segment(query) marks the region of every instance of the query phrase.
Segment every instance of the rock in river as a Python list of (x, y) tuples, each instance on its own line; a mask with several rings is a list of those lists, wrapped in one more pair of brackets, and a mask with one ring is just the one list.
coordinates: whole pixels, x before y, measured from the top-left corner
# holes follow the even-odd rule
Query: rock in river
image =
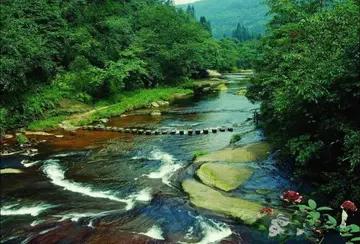
[(241, 219), (244, 223), (249, 224), (254, 224), (259, 218), (258, 213), (263, 207), (261, 204), (238, 198), (228, 197), (213, 189), (194, 180), (186, 180), (182, 182), (182, 186), (185, 192), (189, 193), (191, 203), (199, 207), (214, 211), (237, 218)]
[(272, 149), (269, 143), (263, 142), (259, 142), (261, 143), (256, 143), (247, 145), (243, 147), (237, 147), (235, 148), (231, 147), (227, 147), (218, 151), (202, 156), (197, 158), (195, 162), (210, 162), (219, 161), (243, 163), (247, 162), (260, 161), (266, 159)]
[(23, 173), (23, 171), (19, 169), (7, 168), (3, 169), (0, 169), (0, 174), (14, 174)]
[(161, 116), (161, 112), (158, 110), (156, 110), (150, 113), (152, 114), (150, 115), (155, 116)]
[(203, 183), (209, 186), (213, 186), (225, 191), (229, 191), (234, 189), (241, 185), (245, 181), (253, 175), (253, 170), (245, 166), (233, 165), (224, 164), (216, 163), (205, 163), (198, 169), (196, 173)]

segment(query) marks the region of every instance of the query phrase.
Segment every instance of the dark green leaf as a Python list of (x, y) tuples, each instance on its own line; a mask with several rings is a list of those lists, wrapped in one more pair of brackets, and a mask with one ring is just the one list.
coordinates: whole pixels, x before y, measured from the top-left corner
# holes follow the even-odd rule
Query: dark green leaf
[(315, 210), (317, 206), (316, 202), (314, 200), (310, 199), (308, 200), (308, 204), (310, 208)]

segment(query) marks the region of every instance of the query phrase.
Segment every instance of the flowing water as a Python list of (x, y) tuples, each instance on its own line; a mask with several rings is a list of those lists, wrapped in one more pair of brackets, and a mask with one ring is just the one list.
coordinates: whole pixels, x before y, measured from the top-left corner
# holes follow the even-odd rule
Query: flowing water
[[(181, 190), (181, 180), (194, 177), (194, 167), (192, 167), (192, 154), (198, 150), (212, 152), (229, 145), (232, 133), (226, 132), (204, 135), (138, 135), (99, 131), (79, 131), (76, 136), (70, 136), (39, 146), (40, 153), (30, 158), (15, 156), (2, 158), (1, 168), (19, 168), (25, 172), (20, 174), (1, 174), (1, 239), (3, 243), (137, 243), (272, 243), (264, 233), (240, 224), (235, 220), (216, 213), (191, 206), (188, 195)], [(177, 101), (164, 111), (162, 116), (147, 115), (146, 110), (137, 111), (126, 117), (113, 118), (109, 122), (109, 126), (143, 126), (155, 128), (184, 129), (208, 128), (223, 126), (234, 126), (234, 133), (243, 133), (240, 145), (263, 140), (262, 132), (255, 130), (252, 118), (253, 112), (259, 105), (250, 103), (245, 97), (235, 95), (236, 90), (243, 86), (241, 75), (229, 75), (228, 91), (216, 92)], [(257, 171), (248, 181), (231, 194), (264, 203), (278, 204), (278, 194), (287, 188), (297, 189), (288, 179), (287, 175), (276, 167), (276, 161), (270, 157), (260, 163), (249, 163)]]

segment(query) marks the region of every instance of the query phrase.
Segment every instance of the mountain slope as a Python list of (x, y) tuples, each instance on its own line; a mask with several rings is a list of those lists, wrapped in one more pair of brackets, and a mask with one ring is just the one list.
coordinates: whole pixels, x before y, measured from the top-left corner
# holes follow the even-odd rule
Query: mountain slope
[[(265, 29), (265, 25), (269, 19), (266, 15), (269, 6), (263, 3), (263, 0), (202, 0), (189, 5), (194, 6), (197, 19), (204, 15), (211, 23), (214, 36), (218, 38), (224, 35), (231, 36), (231, 32), (235, 29), (238, 22), (244, 25), (252, 32), (263, 33)], [(189, 4), (178, 5), (185, 10)]]

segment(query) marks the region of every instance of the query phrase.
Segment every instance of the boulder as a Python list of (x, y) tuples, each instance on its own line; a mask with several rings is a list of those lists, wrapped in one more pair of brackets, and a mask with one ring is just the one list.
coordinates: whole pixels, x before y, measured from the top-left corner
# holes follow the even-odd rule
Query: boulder
[(218, 71), (214, 70), (206, 70), (207, 74), (208, 77), (211, 78), (218, 78), (222, 76)]
[(221, 84), (217, 86), (213, 89), (215, 90), (220, 91), (227, 91), (228, 89), (228, 88), (225, 84)]
[(105, 118), (101, 118), (103, 119), (99, 119), (99, 122), (104, 124), (108, 123), (109, 119)]
[(151, 102), (150, 106), (153, 108), (156, 108), (160, 107), (158, 103), (156, 102)]
[(160, 111), (158, 110), (154, 110), (156, 111), (152, 111), (151, 114), (153, 116), (161, 116), (162, 115)]
[(240, 219), (246, 224), (254, 224), (259, 218), (258, 213), (263, 207), (261, 204), (238, 198), (230, 197), (225, 196), (219, 192), (209, 187), (194, 180), (186, 180), (182, 182), (182, 186), (185, 192), (189, 194), (191, 203), (198, 207), (210, 210), (217, 212)]
[(242, 96), (246, 96), (245, 95), (247, 91), (247, 89), (245, 88), (241, 88), (243, 89), (239, 89), (236, 93), (236, 95)]
[(197, 158), (195, 162), (211, 162), (218, 161), (234, 163), (244, 163), (248, 162), (261, 161), (267, 158), (270, 153), (272, 149), (271, 145), (265, 142), (256, 143), (247, 145), (243, 147), (237, 147), (235, 148), (231, 147), (227, 147), (218, 151), (202, 156)]
[(9, 139), (14, 138), (14, 136), (10, 134), (6, 134), (2, 137), (5, 139)]
[(239, 186), (245, 181), (253, 175), (253, 170), (249, 168), (244, 166), (224, 164), (214, 163), (205, 163), (198, 169), (196, 173), (203, 183), (209, 186), (215, 187), (225, 191), (229, 191), (235, 189)]
[(164, 107), (165, 106), (169, 106), (169, 102), (160, 100), (161, 101), (157, 101), (158, 105)]

